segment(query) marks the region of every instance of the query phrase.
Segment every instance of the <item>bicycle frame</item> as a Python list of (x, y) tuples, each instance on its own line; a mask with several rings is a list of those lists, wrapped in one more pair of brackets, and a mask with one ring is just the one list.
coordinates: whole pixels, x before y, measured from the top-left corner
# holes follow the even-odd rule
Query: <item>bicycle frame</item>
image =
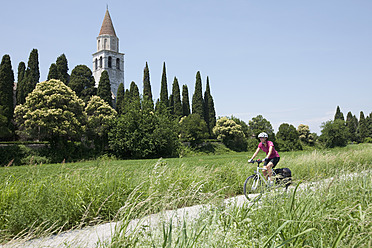
[[(263, 180), (263, 183), (264, 181), (266, 185), (269, 185), (269, 180), (266, 179), (263, 175), (262, 171), (267, 171), (267, 169), (265, 168), (260, 168), (260, 164), (264, 161), (260, 160), (255, 160), (251, 163), (257, 162), (257, 167), (254, 173), (254, 175), (257, 175), (259, 179)], [(273, 169), (272, 171), (272, 177), (276, 176), (275, 175), (275, 173)], [(258, 179), (255, 183), (256, 184), (255, 187), (257, 187), (259, 181)]]

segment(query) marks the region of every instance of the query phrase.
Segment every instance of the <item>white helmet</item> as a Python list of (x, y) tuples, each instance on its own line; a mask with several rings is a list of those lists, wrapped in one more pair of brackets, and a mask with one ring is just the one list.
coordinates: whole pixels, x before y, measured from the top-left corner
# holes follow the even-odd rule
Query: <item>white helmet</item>
[(268, 134), (264, 132), (263, 132), (259, 134), (258, 137), (259, 138), (268, 138)]

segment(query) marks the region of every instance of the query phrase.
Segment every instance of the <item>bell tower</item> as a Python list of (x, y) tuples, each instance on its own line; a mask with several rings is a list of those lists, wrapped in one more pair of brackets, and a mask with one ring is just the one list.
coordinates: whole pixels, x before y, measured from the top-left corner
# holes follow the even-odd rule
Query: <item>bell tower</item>
[(112, 94), (116, 97), (117, 92), (119, 84), (124, 82), (124, 53), (119, 53), (119, 39), (116, 35), (111, 18), (107, 7), (99, 35), (98, 35), (97, 39), (97, 51), (93, 55), (93, 74), (95, 81), (95, 86), (98, 87), (99, 81), (102, 73), (105, 69), (108, 72), (110, 81)]

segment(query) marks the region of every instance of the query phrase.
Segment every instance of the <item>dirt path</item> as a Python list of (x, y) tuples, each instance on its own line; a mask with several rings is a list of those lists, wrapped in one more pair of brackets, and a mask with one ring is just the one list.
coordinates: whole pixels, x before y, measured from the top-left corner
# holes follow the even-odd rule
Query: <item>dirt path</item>
[[(43, 238), (23, 242), (15, 241), (2, 246), (0, 246), (6, 248), (15, 247), (28, 247), (32, 248), (51, 247), (97, 247), (97, 243), (109, 242), (113, 234), (117, 228), (120, 228), (120, 222), (113, 222), (89, 227), (78, 230), (67, 231), (61, 234)], [(191, 207), (187, 207), (175, 210), (169, 210), (147, 216), (140, 220), (136, 219), (131, 221), (128, 228), (129, 230), (133, 230), (138, 224), (149, 226), (156, 225), (162, 221), (177, 220), (197, 218), (202, 210), (211, 207), (211, 205), (196, 205)], [(224, 201), (226, 205), (236, 205), (240, 206), (249, 201), (242, 195), (227, 199)]]
[[(13, 247), (28, 247), (32, 248), (51, 247), (97, 247), (97, 244), (102, 243), (109, 242), (113, 234), (117, 228), (120, 228), (120, 222), (113, 222), (76, 230), (67, 231), (61, 234), (23, 242), (14, 241), (0, 247), (8, 248)], [(203, 209), (207, 209), (213, 207), (210, 205), (195, 205), (195, 206), (183, 208), (175, 210), (168, 210), (160, 213), (147, 216), (140, 220), (136, 219), (131, 221), (128, 227), (128, 230), (134, 230), (138, 225), (155, 226), (163, 221), (175, 220), (192, 219), (197, 218)], [(245, 196), (242, 195), (223, 200), (226, 206), (241, 206), (245, 203), (250, 203)], [(334, 179), (330, 178), (318, 182), (314, 182), (305, 184), (301, 184), (299, 188), (302, 189), (306, 188), (315, 189), (322, 185), (326, 185)], [(358, 174), (354, 173), (343, 177), (352, 177)], [(289, 190), (295, 188), (292, 185)]]

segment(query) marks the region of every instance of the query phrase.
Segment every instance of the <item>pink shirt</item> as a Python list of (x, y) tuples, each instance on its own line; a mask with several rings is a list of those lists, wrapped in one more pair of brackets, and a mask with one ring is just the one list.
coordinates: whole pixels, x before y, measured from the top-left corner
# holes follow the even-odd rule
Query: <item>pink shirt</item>
[(266, 146), (262, 144), (262, 142), (259, 143), (258, 147), (267, 154), (269, 153), (269, 148), (270, 146), (274, 147), (272, 148), (272, 152), (269, 158), (270, 159), (271, 159), (275, 157), (280, 157), (277, 151), (275, 150), (273, 142), (269, 141), (266, 141)]

